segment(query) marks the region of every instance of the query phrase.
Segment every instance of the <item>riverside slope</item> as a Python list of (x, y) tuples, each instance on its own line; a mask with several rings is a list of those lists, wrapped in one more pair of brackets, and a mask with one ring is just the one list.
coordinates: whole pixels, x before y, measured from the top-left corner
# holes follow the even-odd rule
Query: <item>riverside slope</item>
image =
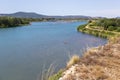
[(112, 38), (111, 38), (106, 45), (97, 47), (98, 48), (93, 48), (89, 50), (85, 53), (83, 57), (80, 58), (80, 61), (68, 68), (67, 69), (63, 74), (61, 78), (58, 80), (120, 80), (120, 38), (114, 38), (116, 37)]

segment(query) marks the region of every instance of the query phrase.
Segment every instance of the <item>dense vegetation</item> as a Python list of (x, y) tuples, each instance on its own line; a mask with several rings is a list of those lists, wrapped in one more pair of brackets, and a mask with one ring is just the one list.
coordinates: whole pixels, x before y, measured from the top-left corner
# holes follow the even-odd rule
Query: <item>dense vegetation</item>
[(52, 18), (21, 18), (7, 17), (0, 17), (0, 28), (6, 28), (19, 26), (23, 25), (30, 24), (30, 22), (37, 21), (52, 21), (56, 19)]
[(99, 26), (104, 28), (104, 30), (114, 31), (118, 31), (119, 33), (120, 29), (120, 19), (116, 19), (115, 18), (111, 19), (101, 19), (96, 21), (91, 25), (95, 26)]
[[(120, 45), (120, 38), (117, 37), (120, 36), (120, 29), (119, 31), (120, 25), (120, 19), (100, 19), (98, 20), (92, 20), (88, 22), (88, 23), (84, 25), (80, 25), (77, 29), (79, 31), (90, 34), (102, 37), (108, 37), (109, 35), (109, 42), (106, 44), (102, 46), (100, 46), (96, 48), (89, 49), (80, 59), (78, 55), (78, 57), (72, 58), (71, 59), (68, 63), (69, 63), (71, 67), (62, 73), (64, 73), (64, 74), (61, 78), (61, 80), (112, 80), (116, 79), (116, 80), (120, 79), (120, 74), (118, 70), (120, 68), (120, 64), (118, 63), (120, 58), (120, 51), (119, 53)], [(112, 74), (116, 74), (112, 76), (111, 76)], [(72, 61), (72, 66), (71, 64)]]
[(84, 25), (80, 25), (77, 29), (79, 31), (84, 32), (82, 33), (92, 34), (96, 36), (107, 38), (111, 36), (115, 36), (118, 35), (119, 36), (120, 35), (119, 31), (120, 33), (120, 19), (114, 19), (116, 18), (112, 19), (105, 19), (107, 18), (104, 19), (92, 20), (88, 22), (88, 23)]
[(5, 28), (18, 26), (26, 24), (30, 24), (28, 23), (30, 22), (24, 19), (20, 18), (6, 17), (0, 17), (0, 28)]

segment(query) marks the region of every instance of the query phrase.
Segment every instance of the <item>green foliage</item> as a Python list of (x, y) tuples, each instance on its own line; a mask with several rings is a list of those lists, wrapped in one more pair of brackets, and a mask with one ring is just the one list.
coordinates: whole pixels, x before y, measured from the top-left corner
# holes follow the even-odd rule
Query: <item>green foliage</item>
[(120, 27), (118, 27), (116, 31), (119, 32), (120, 32)]
[(107, 30), (112, 31), (117, 29), (117, 27), (113, 26), (109, 26)]
[(87, 27), (87, 24), (83, 24), (85, 25), (81, 25), (77, 27), (78, 32), (81, 28), (83, 31), (86, 25)]
[(17, 18), (9, 17), (0, 17), (0, 28), (6, 28), (19, 26), (25, 24), (29, 24), (29, 21), (25, 20), (21, 18)]
[(14, 27), (27, 24), (30, 24), (30, 22), (43, 21), (54, 21), (56, 19), (52, 18), (21, 18), (7, 17), (0, 17), (0, 28), (5, 28)]
[(48, 78), (50, 79), (47, 80), (60, 80), (58, 79), (62, 76), (63, 70), (60, 70), (59, 72)]
[[(120, 27), (120, 19), (114, 19), (116, 18), (110, 19), (108, 19), (104, 18), (106, 19), (102, 19), (95, 21), (94, 27), (95, 26), (100, 26), (104, 28), (104, 30), (111, 30), (109, 31), (117, 30), (118, 27)], [(119, 31), (119, 30), (118, 29), (118, 31)]]
[(88, 23), (92, 23), (92, 20), (89, 20)]
[(112, 36), (118, 35), (119, 37), (120, 34), (117, 32), (120, 32), (120, 19), (100, 19), (98, 20), (94, 20), (91, 22), (84, 25), (79, 26), (77, 29), (77, 30), (82, 32), (85, 33), (94, 35), (98, 37), (108, 38)]

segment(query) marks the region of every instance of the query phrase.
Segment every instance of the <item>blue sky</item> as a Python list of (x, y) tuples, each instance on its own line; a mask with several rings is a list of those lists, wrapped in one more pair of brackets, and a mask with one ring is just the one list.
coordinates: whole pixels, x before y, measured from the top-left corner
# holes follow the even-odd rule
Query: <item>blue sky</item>
[(120, 0), (0, 0), (0, 13), (12, 13), (20, 11), (31, 12), (35, 12), (40, 14), (51, 15), (79, 15), (96, 16), (100, 16), (113, 17), (120, 16)]

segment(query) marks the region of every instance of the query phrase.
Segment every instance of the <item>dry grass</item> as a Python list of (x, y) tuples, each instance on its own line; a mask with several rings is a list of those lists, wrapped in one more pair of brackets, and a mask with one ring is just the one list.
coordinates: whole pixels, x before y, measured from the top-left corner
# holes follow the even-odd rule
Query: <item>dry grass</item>
[(70, 67), (75, 64), (79, 62), (80, 61), (80, 57), (77, 55), (73, 55), (70, 59), (68, 63), (67, 62), (67, 67)]
[(46, 70), (47, 69), (43, 69), (40, 79), (37, 80), (49, 80), (49, 78), (53, 75), (55, 71), (55, 67), (54, 64), (51, 64), (49, 68)]
[(71, 58), (67, 65), (67, 66), (71, 67), (69, 68), (63, 73), (63, 77), (59, 79), (62, 80), (120, 80), (120, 38), (118, 38), (114, 37), (109, 40), (108, 44), (107, 44), (103, 46), (101, 46), (97, 48), (93, 48), (87, 51), (83, 57), (81, 57), (81, 59), (77, 56)]

